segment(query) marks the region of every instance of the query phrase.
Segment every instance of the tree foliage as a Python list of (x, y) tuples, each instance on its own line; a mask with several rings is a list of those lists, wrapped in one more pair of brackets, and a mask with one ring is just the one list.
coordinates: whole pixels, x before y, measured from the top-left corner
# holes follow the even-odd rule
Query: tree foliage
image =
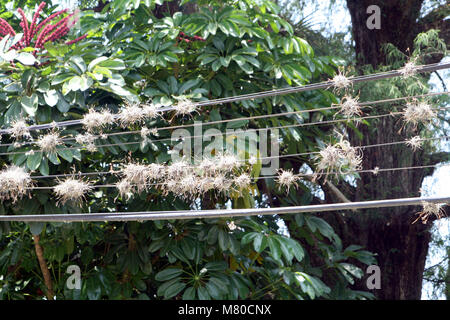
[[(41, 299), (46, 291), (31, 240), (32, 235), (39, 235), (57, 299), (260, 299), (371, 298), (370, 294), (349, 289), (355, 278), (361, 278), (365, 272), (353, 264), (357, 260), (365, 264), (373, 264), (373, 256), (358, 246), (343, 247), (339, 238), (327, 222), (311, 214), (298, 214), (285, 220), (287, 230), (280, 227), (281, 217), (273, 216), (199, 220), (178, 220), (138, 222), (66, 223), (0, 223), (0, 299)], [(29, 125), (83, 118), (90, 108), (117, 113), (125, 103), (154, 102), (168, 107), (182, 97), (199, 101), (321, 81), (332, 76), (339, 61), (331, 56), (316, 56), (312, 47), (303, 39), (295, 35), (291, 25), (278, 16), (279, 8), (270, 1), (197, 1), (198, 11), (191, 14), (166, 12), (164, 18), (154, 16), (155, 6), (168, 4), (163, 1), (131, 1), (117, 0), (109, 3), (101, 12), (81, 11), (79, 27), (71, 30), (69, 40), (88, 33), (87, 38), (69, 46), (63, 43), (47, 44), (37, 57), (42, 66), (12, 58), (1, 65), (2, 82), (0, 123), (7, 129), (17, 119), (26, 118)], [(298, 190), (291, 189), (287, 197), (269, 180), (252, 184), (249, 190), (235, 197), (220, 197), (210, 194), (194, 201), (187, 201), (152, 189), (128, 199), (122, 198), (114, 188), (96, 188), (80, 209), (69, 203), (59, 204), (50, 190), (31, 190), (30, 196), (14, 204), (7, 202), (0, 204), (0, 214), (21, 214), (171, 210), (195, 208), (225, 208), (229, 203), (234, 208), (269, 206), (272, 197), (278, 197), (283, 204), (309, 204), (315, 199), (309, 182), (301, 182)], [(145, 163), (171, 161), (167, 151), (177, 142), (165, 141), (141, 141), (141, 136), (132, 134), (97, 139), (96, 144), (123, 144), (99, 147), (91, 153), (71, 139), (52, 152), (40, 152), (31, 144), (15, 145), (9, 136), (4, 134), (2, 152), (18, 152), (1, 158), (2, 164), (13, 164), (44, 175), (75, 172), (94, 172), (120, 167), (128, 159)], [(315, 91), (208, 107), (193, 116), (197, 122), (325, 107), (338, 100), (329, 91)], [(331, 128), (284, 128), (281, 133), (280, 153), (316, 152), (317, 142), (328, 140)], [(333, 113), (325, 111), (294, 116), (237, 122), (233, 128), (254, 128), (278, 126), (332, 117)], [(71, 290), (66, 287), (67, 266), (79, 265), (82, 273), (82, 290)], [(281, 167), (290, 168), (313, 163), (307, 158), (280, 161)], [(59, 132), (62, 137), (71, 137), (83, 132), (83, 127), (64, 127)], [(113, 176), (91, 177), (97, 184), (109, 184), (117, 182)], [(172, 117), (170, 126), (193, 122), (189, 117)], [(167, 126), (163, 119), (158, 118), (146, 123), (150, 128)], [(39, 180), (39, 186), (54, 186), (54, 179)], [(168, 130), (160, 133), (160, 138), (171, 138)], [(139, 125), (130, 125), (129, 130), (140, 129)], [(121, 128), (112, 128), (109, 132), (119, 132)], [(257, 178), (259, 169), (251, 173)], [(215, 125), (219, 130), (227, 127)]]

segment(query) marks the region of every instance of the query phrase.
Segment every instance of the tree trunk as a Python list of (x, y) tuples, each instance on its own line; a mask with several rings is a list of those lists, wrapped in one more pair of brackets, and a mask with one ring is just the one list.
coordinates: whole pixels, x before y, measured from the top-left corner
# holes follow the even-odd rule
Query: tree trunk
[[(372, 291), (378, 299), (421, 299), (422, 279), (430, 238), (429, 230), (431, 222), (423, 225), (420, 221), (412, 224), (420, 207), (399, 207), (395, 208), (363, 210), (341, 214), (342, 219), (334, 219), (330, 221), (342, 238), (344, 245), (361, 244), (368, 250), (377, 254), (377, 261), (381, 271), (381, 289)], [(383, 44), (391, 43), (407, 55), (412, 48), (414, 39), (419, 31), (418, 24), (419, 13), (423, 0), (347, 0), (347, 5), (351, 15), (352, 27), (358, 66), (371, 65), (375, 68), (386, 63), (386, 57), (381, 49)], [(362, 175), (352, 195), (345, 194), (353, 201), (420, 196), (419, 191), (424, 177), (432, 171), (420, 169), (389, 172), (382, 172), (377, 175)], [(421, 151), (412, 152), (406, 145), (364, 149), (363, 169), (402, 167), (424, 165), (425, 154)], [(416, 134), (401, 129), (401, 121), (394, 117), (379, 119), (379, 122), (371, 121), (372, 127), (363, 126), (359, 128), (363, 135), (361, 140), (354, 132), (350, 132), (350, 142), (354, 145), (366, 145), (403, 140)], [(369, 29), (366, 24), (368, 18), (367, 7), (371, 5), (377, 5), (381, 10), (381, 29)], [(358, 285), (358, 289), (367, 290), (364, 280)]]

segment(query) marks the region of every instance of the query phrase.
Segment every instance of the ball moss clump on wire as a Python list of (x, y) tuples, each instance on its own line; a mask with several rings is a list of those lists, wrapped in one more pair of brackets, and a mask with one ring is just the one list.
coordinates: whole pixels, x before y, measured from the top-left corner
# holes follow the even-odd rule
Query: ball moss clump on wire
[(340, 109), (338, 113), (342, 113), (346, 118), (351, 118), (353, 117), (362, 115), (362, 113), (361, 108), (359, 104), (358, 97), (353, 98), (353, 97), (346, 95), (342, 98), (340, 105)]
[(17, 140), (27, 138), (31, 138), (31, 135), (28, 127), (25, 121), (21, 119), (22, 120), (15, 120), (12, 124), (11, 129), (10, 127), (9, 131), (12, 137), (13, 138)]
[(67, 178), (67, 179), (58, 183), (54, 188), (54, 192), (58, 200), (58, 203), (61, 203), (63, 205), (69, 202), (71, 202), (77, 205), (81, 205), (84, 200), (87, 193), (94, 188), (87, 182), (73, 178)]
[(95, 109), (89, 109), (88, 113), (84, 115), (82, 121), (81, 119), (81, 123), (88, 132), (92, 132), (96, 129), (102, 129), (105, 127), (114, 123), (114, 116), (107, 110), (103, 110), (99, 112), (94, 110)]
[(287, 170), (279, 169), (278, 172), (278, 176), (276, 180), (279, 185), (280, 189), (283, 187), (287, 189), (287, 192), (289, 192), (291, 186), (298, 187), (297, 182), (299, 178), (295, 175), (294, 174), (292, 170)]
[(76, 135), (75, 140), (77, 143), (85, 147), (87, 151), (92, 152), (96, 152), (97, 150), (97, 148), (95, 144), (96, 136), (88, 132), (84, 133), (86, 134), (80, 134)]
[(28, 193), (28, 191), (33, 185), (30, 173), (26, 172), (24, 168), (13, 165), (10, 165), (0, 172), (0, 200), (5, 201), (10, 199), (14, 203)]
[(408, 145), (414, 151), (421, 149), (423, 139), (419, 136), (415, 136), (411, 138), (406, 140), (406, 145)]
[(322, 149), (317, 157), (317, 174), (325, 173), (327, 176), (332, 170), (339, 174), (345, 174), (348, 172), (353, 172), (361, 169), (362, 159), (362, 154), (360, 149), (358, 150), (351, 146), (349, 142), (341, 138), (339, 142), (334, 145), (329, 145)]
[(119, 112), (118, 117), (121, 127), (125, 128), (126, 127), (135, 124), (141, 124), (145, 121), (146, 115), (141, 107), (137, 104), (133, 104), (127, 103), (123, 109)]
[(195, 103), (188, 99), (180, 99), (173, 107), (177, 116), (181, 116), (188, 115), (196, 111), (197, 107)]
[(414, 100), (414, 101), (407, 103), (405, 111), (403, 116), (406, 123), (411, 123), (415, 128), (420, 122), (425, 124), (432, 121), (436, 117), (436, 113), (433, 109), (431, 105), (427, 102)]
[(60, 136), (58, 132), (54, 131), (54, 132), (49, 133), (40, 137), (37, 141), (36, 143), (42, 152), (48, 152), (46, 153), (54, 152), (56, 151), (56, 147), (63, 144), (62, 138)]
[(413, 76), (416, 75), (417, 71), (419, 67), (416, 64), (416, 59), (412, 59), (406, 63), (405, 64), (403, 67), (398, 70), (399, 72), (405, 79)]
[(422, 204), (422, 211), (421, 211), (417, 213), (418, 217), (413, 223), (415, 223), (419, 220), (421, 220), (423, 224), (427, 223), (429, 218), (433, 216), (434, 216), (438, 219), (444, 218), (445, 214), (441, 204), (433, 203), (424, 201)]

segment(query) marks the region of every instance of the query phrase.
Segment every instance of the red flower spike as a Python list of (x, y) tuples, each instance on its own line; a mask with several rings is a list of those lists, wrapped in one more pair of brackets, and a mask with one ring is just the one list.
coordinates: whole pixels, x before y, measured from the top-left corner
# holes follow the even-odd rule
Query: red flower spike
[(30, 36), (30, 40), (34, 37), (35, 33), (36, 26), (36, 22), (40, 14), (40, 13), (45, 6), (46, 4), (45, 2), (41, 2), (41, 3), (33, 16), (32, 22), (31, 25)]
[(0, 29), (1, 34), (5, 35), (9, 34), (13, 36), (17, 35), (16, 34), (14, 30), (8, 22), (2, 18), (0, 18), (0, 25), (2, 29)]
[(24, 32), (24, 33), (23, 37), (24, 41), (26, 47), (29, 43), (29, 27), (27, 19), (24, 12), (20, 7), (18, 10), (19, 13), (22, 17), (21, 27), (23, 28)]
[[(23, 35), (22, 39), (10, 48), (17, 50), (23, 49), (24, 47), (33, 45), (35, 49), (33, 53), (34, 56), (44, 46), (46, 42), (53, 42), (65, 37), (78, 20), (78, 10), (60, 19), (56, 23), (52, 24), (56, 19), (66, 13), (68, 9), (61, 10), (52, 14), (38, 24), (37, 23), (41, 13), (46, 4), (46, 3), (42, 1), (34, 13), (30, 24), (22, 8), (17, 9), (21, 17), (20, 27), (23, 29)], [(16, 34), (14, 30), (6, 20), (0, 18), (0, 35), (3, 36), (10, 35), (15, 36)], [(73, 40), (64, 42), (69, 45), (76, 43), (86, 38), (88, 35), (84, 35)], [(33, 40), (34, 44), (30, 44)]]
[(80, 41), (86, 38), (87, 36), (87, 34), (84, 35), (79, 37), (73, 40), (66, 42), (67, 45), (70, 45)]
[(67, 12), (68, 10), (69, 9), (65, 9), (60, 11), (59, 11), (51, 15), (40, 23), (35, 29), (34, 33), (36, 34), (37, 33), (46, 25), (52, 20), (60, 15), (61, 15)]

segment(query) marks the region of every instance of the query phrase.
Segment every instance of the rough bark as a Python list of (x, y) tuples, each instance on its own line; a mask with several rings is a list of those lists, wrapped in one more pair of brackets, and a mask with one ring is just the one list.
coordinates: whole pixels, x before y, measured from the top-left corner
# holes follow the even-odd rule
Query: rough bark
[[(396, 208), (369, 210), (360, 210), (357, 214), (351, 213), (340, 214), (330, 221), (339, 232), (345, 245), (356, 243), (377, 254), (377, 261), (382, 273), (382, 282), (381, 289), (372, 291), (378, 299), (420, 299), (421, 295), (423, 274), (428, 247), (431, 238), (429, 230), (431, 223), (423, 224), (419, 222), (412, 225), (419, 207), (400, 207)], [(347, 5), (351, 15), (352, 27), (358, 66), (371, 65), (375, 68), (386, 63), (386, 57), (381, 49), (383, 44), (391, 43), (407, 54), (412, 50), (414, 37), (420, 32), (425, 31), (425, 23), (418, 19), (423, 0), (347, 0)], [(362, 175), (353, 193), (345, 195), (353, 201), (409, 197), (419, 196), (423, 179), (432, 170), (405, 170), (396, 172), (384, 172), (377, 175)], [(401, 145), (387, 147), (364, 149), (363, 169), (403, 167), (423, 165), (426, 155), (421, 151), (412, 152), (407, 146)], [(364, 137), (360, 140), (355, 133), (350, 132), (351, 145), (366, 145), (394, 141), (399, 141), (411, 136), (411, 132), (401, 130), (401, 124), (397, 118), (384, 118), (372, 123), (372, 129), (365, 126), (359, 127)], [(381, 29), (367, 29), (366, 22), (369, 15), (366, 11), (369, 5), (378, 5), (381, 10)], [(358, 289), (366, 290), (364, 281), (359, 284)], [(428, 20), (428, 29), (437, 24)]]

